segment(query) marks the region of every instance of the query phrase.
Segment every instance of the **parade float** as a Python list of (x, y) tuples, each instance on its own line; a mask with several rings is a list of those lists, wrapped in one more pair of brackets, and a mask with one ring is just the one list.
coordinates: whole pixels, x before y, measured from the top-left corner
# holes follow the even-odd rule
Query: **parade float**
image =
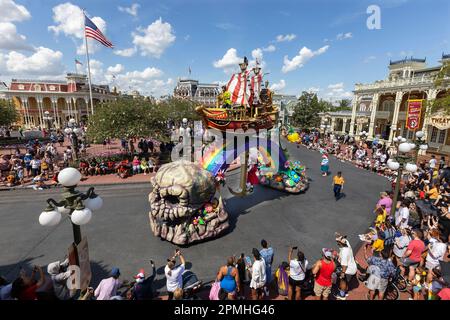
[[(239, 64), (241, 72), (233, 74), (227, 85), (223, 87), (215, 107), (198, 106), (195, 111), (201, 115), (205, 129), (222, 135), (222, 144), (209, 146), (205, 150), (199, 163), (180, 160), (162, 166), (152, 180), (153, 189), (149, 196), (151, 210), (149, 215), (151, 229), (154, 235), (178, 245), (187, 245), (195, 242), (213, 238), (223, 233), (229, 226), (227, 213), (220, 195), (220, 188), (225, 185), (225, 172), (236, 159), (240, 158), (240, 191), (235, 191), (228, 187), (232, 195), (242, 197), (252, 193), (253, 187), (249, 187), (249, 172), (259, 172), (251, 182), (282, 191), (295, 194), (306, 190), (309, 185), (304, 166), (298, 161), (289, 161), (280, 143), (279, 136), (275, 134), (278, 140), (273, 140), (273, 129), (277, 126), (279, 109), (272, 104), (272, 93), (266, 80), (263, 88), (263, 75), (258, 64), (248, 71), (248, 61), (245, 57), (243, 62)], [(249, 149), (256, 149), (258, 153), (258, 165), (254, 163), (249, 166)], [(236, 143), (236, 135), (243, 139), (243, 143)]]

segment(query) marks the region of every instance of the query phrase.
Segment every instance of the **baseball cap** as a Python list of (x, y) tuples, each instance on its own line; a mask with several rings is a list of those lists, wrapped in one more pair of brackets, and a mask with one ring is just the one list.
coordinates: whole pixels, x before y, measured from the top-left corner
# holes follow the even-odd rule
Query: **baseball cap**
[(332, 250), (328, 248), (323, 248), (322, 251), (323, 256), (329, 259), (333, 258), (332, 257)]
[(113, 267), (111, 271), (111, 275), (112, 277), (116, 277), (120, 276), (120, 272), (119, 268), (115, 267)]
[(137, 282), (141, 282), (143, 281), (145, 277), (145, 273), (144, 269), (140, 269), (138, 274), (135, 277), (134, 275), (134, 280), (135, 278)]

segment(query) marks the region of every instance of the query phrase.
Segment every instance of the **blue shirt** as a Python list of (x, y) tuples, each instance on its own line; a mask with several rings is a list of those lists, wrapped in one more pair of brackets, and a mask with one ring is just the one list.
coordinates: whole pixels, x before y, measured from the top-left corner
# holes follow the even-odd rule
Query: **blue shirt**
[(377, 270), (376, 275), (384, 279), (387, 279), (395, 273), (396, 269), (394, 265), (390, 260), (381, 258), (382, 257), (371, 256), (367, 261), (369, 265), (369, 266), (373, 266), (377, 267)]
[(266, 267), (269, 268), (271, 267), (271, 264), (273, 259), (274, 253), (272, 248), (270, 247), (268, 248), (262, 249), (261, 248), (260, 253), (265, 262)]

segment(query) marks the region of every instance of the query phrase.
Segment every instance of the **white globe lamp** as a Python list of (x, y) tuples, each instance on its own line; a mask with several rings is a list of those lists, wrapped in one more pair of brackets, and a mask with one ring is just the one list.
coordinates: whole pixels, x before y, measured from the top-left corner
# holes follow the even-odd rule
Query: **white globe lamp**
[(59, 206), (61, 207), (57, 207), (56, 210), (61, 214), (70, 214), (71, 211), (72, 210), (63, 206)]
[(388, 160), (388, 164), (387, 162), (389, 169), (390, 169), (394, 171), (398, 170), (400, 166), (400, 163), (399, 163), (395, 161), (391, 161), (389, 162)]
[(417, 146), (413, 143), (409, 143), (411, 150), (414, 150), (416, 147)]
[(81, 175), (81, 174), (77, 169), (69, 167), (69, 168), (62, 169), (58, 175), (58, 180), (63, 186), (68, 187), (76, 186), (80, 181), (82, 176)]
[(420, 130), (421, 131), (417, 131), (416, 133), (416, 137), (420, 139), (424, 137), (425, 133), (424, 132)]
[(48, 211), (44, 211), (40, 214), (39, 219), (39, 223), (43, 226), (47, 226), (49, 227), (57, 225), (60, 222), (61, 218), (61, 214), (57, 211), (53, 209), (54, 210)]
[(86, 208), (82, 209), (78, 209), (74, 210), (71, 216), (71, 220), (73, 224), (78, 225), (84, 225), (88, 223), (91, 220), (92, 216), (92, 212), (90, 209)]
[(409, 172), (413, 173), (417, 171), (417, 165), (411, 163), (407, 163), (405, 167), (405, 169)]
[(99, 210), (102, 206), (103, 204), (103, 200), (101, 197), (97, 196), (96, 196), (92, 198), (89, 198), (86, 200), (84, 202), (85, 207), (93, 211)]
[(420, 147), (420, 150), (425, 151), (428, 149), (428, 145), (424, 144), (425, 145), (420, 145), (419, 149)]
[(404, 142), (402, 143), (398, 146), (398, 150), (403, 153), (407, 153), (411, 151), (411, 147), (410, 147), (409, 143)]

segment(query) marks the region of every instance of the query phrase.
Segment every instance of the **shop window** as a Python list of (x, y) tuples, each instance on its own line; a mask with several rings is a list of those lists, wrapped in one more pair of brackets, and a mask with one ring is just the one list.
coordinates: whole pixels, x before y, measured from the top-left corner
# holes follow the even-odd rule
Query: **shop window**
[(430, 137), (430, 142), (433, 143), (442, 144), (445, 142), (446, 130), (440, 130), (435, 127), (432, 127)]

